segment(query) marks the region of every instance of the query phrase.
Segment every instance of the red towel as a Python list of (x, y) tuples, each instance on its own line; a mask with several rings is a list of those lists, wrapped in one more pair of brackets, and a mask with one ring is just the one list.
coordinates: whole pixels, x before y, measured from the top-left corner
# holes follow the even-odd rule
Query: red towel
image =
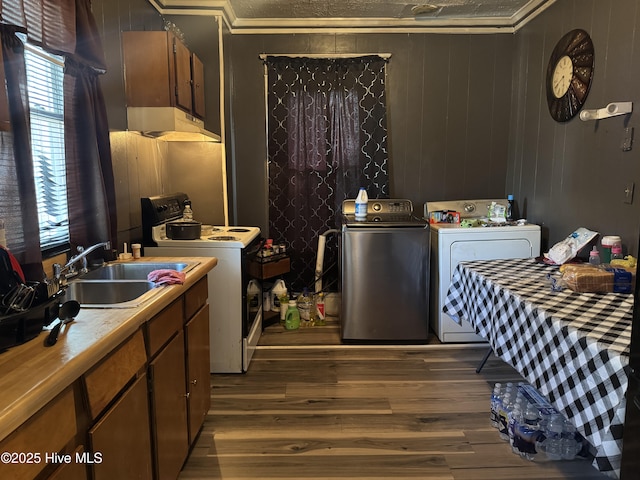
[(155, 270), (149, 273), (146, 280), (156, 283), (156, 286), (161, 285), (166, 285), (183, 284), (186, 278), (186, 274), (175, 270), (167, 269), (158, 269), (160, 270)]

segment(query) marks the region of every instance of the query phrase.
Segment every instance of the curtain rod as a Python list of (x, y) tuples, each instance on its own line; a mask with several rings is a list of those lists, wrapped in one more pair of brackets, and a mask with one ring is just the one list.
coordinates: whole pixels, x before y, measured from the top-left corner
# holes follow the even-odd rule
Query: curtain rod
[(378, 56), (384, 59), (388, 59), (391, 57), (391, 53), (373, 53), (331, 54), (269, 54), (263, 53), (259, 54), (259, 58), (264, 61), (268, 56), (277, 57), (285, 57), (300, 58), (304, 57), (309, 58), (355, 58), (369, 56)]

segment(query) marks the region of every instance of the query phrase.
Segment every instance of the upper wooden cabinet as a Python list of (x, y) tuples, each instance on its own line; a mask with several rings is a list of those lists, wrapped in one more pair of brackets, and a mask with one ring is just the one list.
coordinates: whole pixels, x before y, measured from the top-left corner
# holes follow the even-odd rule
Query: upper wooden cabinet
[(177, 107), (199, 118), (205, 117), (204, 83), (204, 70), (202, 62), (173, 33), (166, 31), (130, 31), (122, 33), (122, 38), (124, 65), (125, 93), (128, 107)]

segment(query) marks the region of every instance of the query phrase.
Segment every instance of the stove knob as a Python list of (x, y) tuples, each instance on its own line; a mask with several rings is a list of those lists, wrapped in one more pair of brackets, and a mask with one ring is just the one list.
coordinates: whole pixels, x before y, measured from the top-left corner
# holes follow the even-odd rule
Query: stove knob
[(466, 213), (472, 213), (474, 212), (476, 208), (474, 204), (468, 203), (464, 205), (464, 209)]
[(381, 211), (382, 207), (380, 203), (374, 203), (372, 207), (372, 209), (376, 212), (377, 212)]

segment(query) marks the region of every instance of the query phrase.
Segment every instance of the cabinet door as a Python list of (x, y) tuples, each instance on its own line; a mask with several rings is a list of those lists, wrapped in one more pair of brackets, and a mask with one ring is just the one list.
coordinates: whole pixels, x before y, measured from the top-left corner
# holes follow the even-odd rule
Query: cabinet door
[(174, 37), (174, 51), (175, 73), (175, 101), (177, 106), (189, 112), (192, 112), (192, 99), (191, 54), (185, 45)]
[(89, 432), (91, 450), (86, 457), (86, 461), (93, 463), (93, 480), (130, 479), (152, 479), (152, 464), (147, 385), (147, 375), (142, 375), (120, 398), (105, 414), (101, 419)]
[(192, 69), (193, 91), (193, 112), (195, 116), (204, 119), (205, 117), (205, 106), (204, 83), (204, 66), (201, 60), (194, 54), (192, 54)]
[(187, 402), (186, 391), (184, 334), (181, 330), (150, 364), (149, 368), (151, 383), (152, 414), (154, 435), (156, 475), (157, 479), (176, 479), (188, 454)]
[(174, 96), (173, 47), (171, 34), (163, 31), (130, 31), (122, 33), (122, 42), (126, 99), (127, 107), (171, 107)]
[(186, 325), (187, 369), (189, 412), (189, 443), (192, 445), (202, 425), (210, 407), (210, 377), (209, 368), (210, 364), (209, 353), (209, 305), (205, 305)]

